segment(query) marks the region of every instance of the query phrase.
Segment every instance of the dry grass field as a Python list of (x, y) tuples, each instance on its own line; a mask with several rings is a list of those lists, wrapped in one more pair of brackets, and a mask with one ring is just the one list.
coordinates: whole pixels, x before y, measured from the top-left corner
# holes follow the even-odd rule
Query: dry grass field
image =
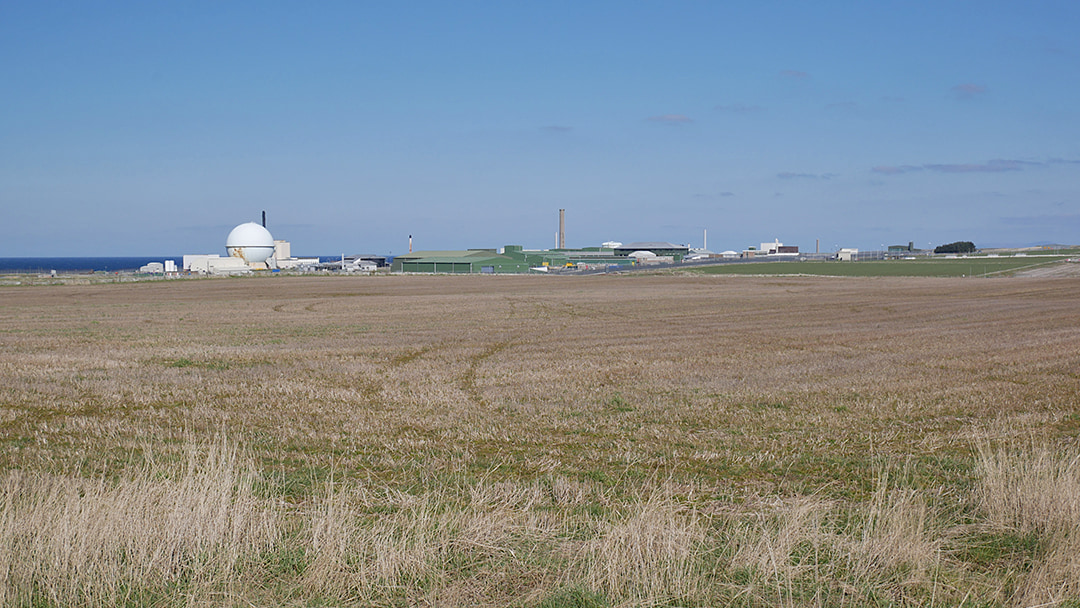
[(901, 606), (1080, 606), (1080, 279), (775, 278), (639, 275), (614, 277), (269, 277), (0, 288), (0, 606)]

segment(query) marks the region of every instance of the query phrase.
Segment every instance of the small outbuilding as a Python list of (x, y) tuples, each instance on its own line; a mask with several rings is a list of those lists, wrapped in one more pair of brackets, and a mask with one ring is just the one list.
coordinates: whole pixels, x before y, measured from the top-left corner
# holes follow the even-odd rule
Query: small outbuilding
[(858, 258), (859, 249), (851, 248), (843, 248), (839, 250), (837, 255), (837, 259), (843, 261), (856, 261)]

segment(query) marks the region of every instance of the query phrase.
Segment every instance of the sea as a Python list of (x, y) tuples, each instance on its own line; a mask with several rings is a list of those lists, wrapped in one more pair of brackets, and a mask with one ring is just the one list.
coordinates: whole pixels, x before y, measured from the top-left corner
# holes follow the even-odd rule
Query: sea
[(178, 267), (182, 266), (183, 256), (115, 257), (22, 257), (0, 258), (0, 273), (12, 273), (47, 274), (52, 271), (68, 273), (115, 272), (134, 271), (151, 262), (162, 263), (166, 260), (174, 260)]
[[(0, 274), (48, 274), (55, 270), (58, 273), (100, 273), (133, 272), (151, 262), (162, 263), (166, 260), (174, 260), (178, 268), (182, 268), (183, 256), (175, 256), (98, 257), (18, 257), (0, 258)], [(333, 261), (341, 256), (319, 256), (320, 261)]]

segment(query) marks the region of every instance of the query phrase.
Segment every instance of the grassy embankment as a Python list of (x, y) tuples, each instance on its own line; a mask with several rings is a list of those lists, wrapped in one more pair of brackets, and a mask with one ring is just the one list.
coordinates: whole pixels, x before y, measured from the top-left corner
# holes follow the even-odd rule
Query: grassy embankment
[(0, 604), (18, 606), (327, 605), (702, 606), (725, 605), (1060, 605), (1080, 599), (1080, 451), (1075, 440), (1080, 426), (1080, 282), (1071, 280), (837, 279), (631, 276), (627, 277), (447, 277), (281, 278), (5, 289), (0, 294)]

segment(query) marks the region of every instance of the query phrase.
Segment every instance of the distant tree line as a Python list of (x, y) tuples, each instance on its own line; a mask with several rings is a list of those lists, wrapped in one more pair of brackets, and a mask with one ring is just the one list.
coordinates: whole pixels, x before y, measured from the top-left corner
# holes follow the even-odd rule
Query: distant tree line
[(943, 253), (960, 253), (958, 254), (972, 253), (976, 251), (976, 246), (971, 241), (958, 241), (952, 243), (941, 245), (934, 249), (934, 253), (938, 254)]

